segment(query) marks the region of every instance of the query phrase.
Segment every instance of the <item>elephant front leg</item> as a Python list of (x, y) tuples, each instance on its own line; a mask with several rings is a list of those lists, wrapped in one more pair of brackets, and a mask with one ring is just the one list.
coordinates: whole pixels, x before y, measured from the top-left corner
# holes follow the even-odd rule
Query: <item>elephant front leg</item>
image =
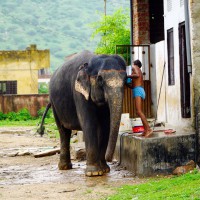
[(91, 103), (86, 102), (83, 104), (76, 104), (76, 108), (79, 112), (78, 115), (80, 124), (82, 128), (82, 130), (84, 134), (85, 143), (86, 151), (86, 160), (87, 158), (85, 174), (87, 176), (99, 176), (103, 175), (103, 171), (100, 164), (100, 153), (98, 139), (99, 122), (96, 113), (96, 107)]
[(97, 133), (97, 126), (93, 126), (95, 127), (91, 129), (91, 126), (89, 130), (85, 130), (85, 137), (86, 155), (87, 160), (85, 174), (87, 176), (101, 176), (103, 175), (103, 171), (101, 167), (101, 164), (99, 154), (100, 156), (99, 147)]
[[(87, 142), (87, 138), (85, 142), (86, 144), (86, 155), (87, 159), (85, 175), (88, 176), (99, 176), (103, 175), (103, 171), (101, 167), (101, 163), (99, 159), (99, 151), (98, 144), (97, 140), (96, 133), (92, 136), (93, 138), (88, 141)], [(95, 138), (94, 136), (95, 134)]]
[(70, 142), (71, 134), (71, 130), (67, 129), (64, 128), (64, 127), (60, 127), (62, 128), (59, 128), (60, 136), (60, 160), (58, 166), (60, 170), (65, 170), (72, 169), (72, 166), (70, 154)]
[(98, 114), (99, 117), (100, 127), (98, 135), (99, 146), (100, 150), (100, 165), (104, 173), (106, 173), (110, 172), (110, 168), (105, 159), (105, 155), (108, 144), (109, 136), (110, 126), (110, 122), (109, 111), (107, 107), (104, 107), (106, 108), (100, 110)]

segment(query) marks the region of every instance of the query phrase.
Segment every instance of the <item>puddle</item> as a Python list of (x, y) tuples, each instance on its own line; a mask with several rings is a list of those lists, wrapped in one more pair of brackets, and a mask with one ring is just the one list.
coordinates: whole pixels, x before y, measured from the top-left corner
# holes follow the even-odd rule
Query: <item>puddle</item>
[(112, 168), (116, 168), (116, 165), (111, 166), (111, 172), (102, 176), (98, 177), (86, 177), (84, 173), (86, 166), (84, 162), (80, 162), (79, 164), (78, 162), (73, 164), (73, 169), (64, 171), (59, 170), (57, 166), (58, 165), (48, 165), (37, 167), (28, 165), (14, 166), (9, 166), (0, 168), (0, 185), (30, 184), (37, 183), (48, 183), (46, 182), (53, 183), (55, 182), (60, 183), (73, 183), (78, 181), (79, 183), (87, 185), (89, 182), (93, 182), (97, 183), (102, 182), (106, 183), (113, 182), (123, 179), (127, 180), (133, 178), (133, 175), (129, 172), (125, 170), (117, 170)]

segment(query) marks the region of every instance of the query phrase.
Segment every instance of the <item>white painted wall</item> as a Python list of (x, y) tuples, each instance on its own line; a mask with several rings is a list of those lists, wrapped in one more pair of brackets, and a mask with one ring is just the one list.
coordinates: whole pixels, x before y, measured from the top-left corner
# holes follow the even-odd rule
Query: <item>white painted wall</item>
[[(171, 10), (168, 9), (168, 4), (169, 0), (165, 0), (164, 2), (164, 6), (165, 36), (165, 49), (166, 71), (165, 75), (166, 79), (166, 122), (173, 125), (182, 127), (191, 125), (192, 123), (191, 117), (190, 119), (182, 118), (181, 113), (180, 85), (180, 81), (179, 50), (179, 33), (178, 31), (179, 27), (179, 23), (184, 22), (185, 20), (184, 9), (184, 5), (180, 5), (181, 0), (171, 0)], [(173, 28), (174, 36), (174, 59), (175, 85), (168, 86), (168, 72), (167, 51), (167, 30), (171, 29), (172, 28)]]
[[(152, 113), (155, 118), (157, 114), (157, 121), (162, 122), (166, 122), (166, 103), (165, 98), (166, 100), (166, 64), (164, 67), (164, 43), (165, 45), (164, 41), (160, 41), (162, 42), (158, 42), (157, 44), (151, 45), (150, 49), (151, 55), (150, 54), (151, 61), (150, 59), (151, 66), (150, 70), (151, 70), (151, 83), (152, 103)], [(163, 72), (164, 73), (164, 77), (163, 74)], [(162, 78), (163, 75), (163, 79)]]
[(149, 50), (148, 46), (136, 46), (138, 47), (133, 47), (134, 54), (132, 55), (133, 57), (132, 56), (133, 61), (138, 59), (140, 60), (142, 64), (142, 69), (141, 67), (142, 72), (145, 72), (145, 76), (143, 76), (144, 81), (145, 80), (149, 80), (149, 74), (150, 76), (149, 71)]
[[(172, 11), (168, 11), (167, 4), (170, 0), (164, 0), (164, 9), (165, 31), (165, 40), (151, 46), (151, 51), (150, 49), (151, 54), (150, 59), (151, 57), (151, 81), (152, 103), (153, 103), (152, 108), (152, 112), (156, 117), (156, 110), (157, 112), (157, 121), (164, 122), (168, 124), (176, 127), (180, 127), (184, 128), (185, 127), (192, 126), (192, 118), (188, 119), (182, 118), (181, 114), (180, 83), (179, 48), (179, 38), (178, 34), (179, 23), (183, 22), (185, 21), (184, 10), (184, 5), (180, 5), (181, 0), (171, 0)], [(168, 83), (168, 76), (167, 43), (167, 30), (173, 28), (174, 36), (174, 53), (175, 81), (175, 85), (169, 86)], [(165, 61), (166, 62), (165, 66), (163, 83), (161, 88), (161, 83), (164, 65)], [(157, 106), (159, 95), (160, 92), (160, 98), (158, 107), (157, 111)]]

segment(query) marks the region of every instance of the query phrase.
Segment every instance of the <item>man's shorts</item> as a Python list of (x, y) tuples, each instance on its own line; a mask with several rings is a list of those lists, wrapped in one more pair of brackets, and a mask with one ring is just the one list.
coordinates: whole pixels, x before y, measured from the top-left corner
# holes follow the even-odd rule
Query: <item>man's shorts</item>
[(140, 97), (144, 100), (145, 98), (145, 92), (143, 87), (142, 86), (138, 86), (132, 89), (133, 92), (133, 96), (134, 98), (139, 96)]

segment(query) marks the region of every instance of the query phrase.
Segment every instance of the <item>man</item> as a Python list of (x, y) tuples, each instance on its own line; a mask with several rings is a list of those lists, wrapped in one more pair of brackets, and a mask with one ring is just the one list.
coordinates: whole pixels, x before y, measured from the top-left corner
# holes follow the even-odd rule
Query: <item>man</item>
[(141, 119), (144, 127), (144, 131), (142, 134), (142, 136), (146, 137), (146, 138), (151, 136), (153, 132), (153, 131), (150, 127), (144, 114), (142, 110), (142, 102), (145, 98), (145, 92), (143, 86), (143, 75), (141, 70), (142, 64), (139, 60), (135, 60), (133, 63), (132, 70), (132, 74), (127, 76), (128, 80), (131, 79), (131, 80), (130, 84), (128, 81), (127, 86), (132, 89), (133, 93), (133, 98), (135, 98), (135, 103), (136, 111), (138, 115)]

